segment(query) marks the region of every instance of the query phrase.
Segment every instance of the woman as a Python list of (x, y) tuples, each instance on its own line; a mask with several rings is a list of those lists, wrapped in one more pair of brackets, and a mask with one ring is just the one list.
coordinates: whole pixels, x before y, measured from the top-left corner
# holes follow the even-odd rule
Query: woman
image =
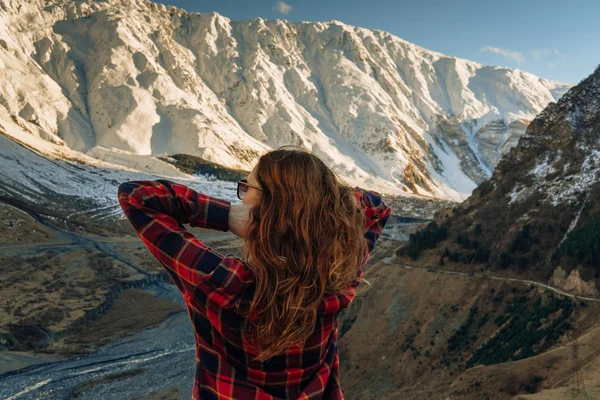
[[(363, 268), (391, 212), (376, 192), (345, 186), (321, 160), (309, 151), (293, 146), (285, 146), (262, 155), (246, 180), (238, 182), (238, 196), (243, 200), (241, 205), (199, 193), (183, 185), (166, 180), (125, 182), (118, 187), (118, 198), (124, 213), (144, 243), (165, 268), (183, 295), (196, 337), (196, 373), (192, 399), (344, 399), (339, 384), (338, 331), (337, 316), (354, 298), (356, 288), (363, 276)], [(223, 255), (203, 243), (184, 228), (183, 224), (223, 231), (231, 231), (244, 238), (244, 259), (229, 254)]]

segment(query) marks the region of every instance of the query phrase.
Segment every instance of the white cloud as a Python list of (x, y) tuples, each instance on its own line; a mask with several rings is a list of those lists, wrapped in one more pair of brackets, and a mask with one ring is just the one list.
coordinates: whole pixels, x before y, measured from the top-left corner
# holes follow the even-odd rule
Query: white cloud
[(480, 49), (480, 51), (484, 51), (493, 53), (498, 54), (506, 58), (514, 61), (518, 63), (526, 62), (525, 56), (521, 52), (489, 46), (485, 46)]
[(549, 62), (545, 65), (547, 65), (547, 68), (552, 69), (553, 69), (555, 65), (552, 63)]
[(278, 0), (273, 7), (274, 10), (284, 15), (288, 15), (292, 10), (294, 8), (290, 5), (280, 0)]
[(537, 49), (538, 48), (530, 50), (531, 55), (535, 58), (534, 59), (539, 61), (542, 57), (551, 55), (560, 56), (561, 56), (561, 53), (555, 48), (549, 49), (551, 48), (547, 48)]

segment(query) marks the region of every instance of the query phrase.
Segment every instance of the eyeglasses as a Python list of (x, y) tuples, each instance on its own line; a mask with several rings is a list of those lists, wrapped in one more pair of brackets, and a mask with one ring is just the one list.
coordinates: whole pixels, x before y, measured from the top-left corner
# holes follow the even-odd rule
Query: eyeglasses
[(248, 187), (252, 187), (258, 190), (263, 190), (260, 187), (252, 185), (247, 182), (247, 179), (242, 179), (237, 182), (237, 195), (240, 200), (243, 200), (244, 195), (248, 192)]

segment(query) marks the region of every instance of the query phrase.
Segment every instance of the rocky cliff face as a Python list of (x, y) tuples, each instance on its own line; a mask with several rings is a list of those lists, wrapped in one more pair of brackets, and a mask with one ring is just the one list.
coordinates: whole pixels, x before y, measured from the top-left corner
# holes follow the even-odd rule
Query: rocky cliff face
[(426, 253), (443, 259), (457, 261), (464, 266), (486, 264), (489, 268), (505, 269), (556, 284), (580, 294), (597, 295), (600, 261), (600, 175), (600, 68), (555, 103), (551, 104), (533, 120), (515, 147), (502, 159), (495, 169), (492, 178), (475, 189), (471, 197), (454, 210), (454, 215), (446, 218), (438, 217), (438, 225), (447, 227), (450, 240), (445, 240)]
[(349, 181), (366, 184), (389, 193), (409, 192), (462, 200), (479, 183), (488, 178), (497, 161), (514, 144), (528, 122), (549, 103), (558, 99), (570, 86), (542, 79), (521, 71), (483, 65), (429, 51), (384, 32), (353, 27), (336, 21), (325, 23), (293, 23), (260, 19), (236, 22), (215, 13), (197, 14), (145, 1), (0, 0), (0, 109), (25, 131), (103, 160), (117, 160), (123, 152), (149, 156), (167, 153), (188, 153), (232, 168), (249, 169), (264, 150), (284, 144), (296, 144), (312, 149)]

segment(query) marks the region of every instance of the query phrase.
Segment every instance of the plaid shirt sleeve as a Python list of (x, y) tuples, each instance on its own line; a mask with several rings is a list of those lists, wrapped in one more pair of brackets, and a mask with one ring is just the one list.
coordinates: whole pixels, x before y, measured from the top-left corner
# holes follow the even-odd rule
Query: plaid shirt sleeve
[(366, 232), (365, 234), (370, 254), (374, 248), (375, 242), (382, 233), (385, 225), (391, 214), (391, 208), (384, 203), (381, 197), (380, 193), (363, 189), (359, 187), (354, 187), (354, 193), (356, 197), (360, 202), (361, 207), (365, 216), (366, 222)]
[(224, 306), (231, 299), (230, 293), (236, 293), (247, 278), (247, 272), (242, 263), (232, 255), (222, 255), (203, 243), (183, 227), (183, 224), (222, 231), (229, 231), (228, 222), (230, 202), (200, 193), (184, 185), (162, 179), (152, 181), (148, 180), (130, 181), (121, 184), (118, 189), (118, 201), (125, 215), (144, 244), (165, 268), (184, 296), (190, 296), (194, 287), (200, 288), (207, 294), (221, 288), (219, 297)]
[[(363, 189), (359, 187), (354, 187), (353, 192), (363, 211), (366, 221), (365, 234), (364, 236), (367, 242), (368, 254), (364, 262), (359, 268), (359, 278), (362, 278), (364, 268), (374, 247), (377, 240), (382, 233), (385, 225), (391, 214), (392, 209), (384, 203), (381, 197), (380, 193)], [(354, 286), (357, 285), (355, 281)]]

